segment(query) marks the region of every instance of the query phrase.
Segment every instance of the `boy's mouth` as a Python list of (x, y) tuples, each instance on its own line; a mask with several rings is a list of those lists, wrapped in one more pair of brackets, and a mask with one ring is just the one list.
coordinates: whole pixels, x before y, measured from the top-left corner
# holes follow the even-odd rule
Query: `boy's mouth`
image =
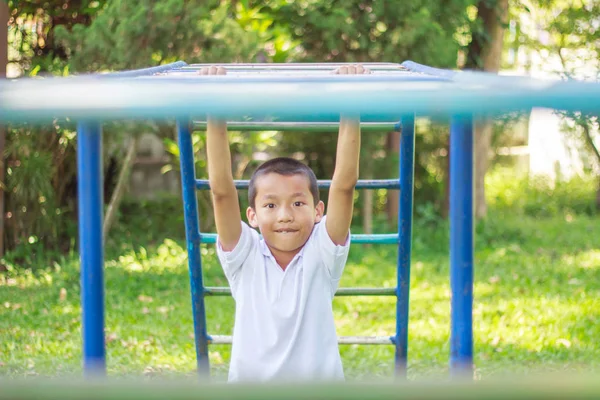
[(278, 233), (283, 233), (285, 234), (298, 232), (298, 230), (296, 229), (279, 229), (274, 231)]

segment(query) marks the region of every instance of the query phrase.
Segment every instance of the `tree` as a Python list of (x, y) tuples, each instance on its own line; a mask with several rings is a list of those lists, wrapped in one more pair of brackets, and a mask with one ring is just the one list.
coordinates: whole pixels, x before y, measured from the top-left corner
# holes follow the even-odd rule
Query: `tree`
[[(4, 231), (5, 189), (5, 158), (6, 126), (0, 126), (0, 211), (0, 257), (4, 256)], [(0, 79), (5, 78), (6, 76), (8, 61), (8, 33), (9, 11), (8, 5), (5, 1), (0, 1)]]
[[(247, 61), (255, 57), (260, 48), (260, 32), (248, 29), (233, 18), (232, 13), (235, 9), (230, 2), (173, 0), (158, 2), (147, 0), (139, 2), (109, 0), (90, 25), (76, 25), (59, 29), (56, 36), (67, 50), (70, 65), (73, 71), (89, 72), (134, 69), (180, 60), (191, 62), (204, 62)], [(129, 176), (135, 160), (136, 136), (146, 128), (139, 124), (135, 126), (128, 124), (127, 134), (130, 138), (127, 153), (121, 165), (121, 170), (107, 208), (103, 231), (106, 238), (128, 185)], [(160, 123), (161, 135), (167, 137), (172, 135), (172, 126)], [(112, 141), (124, 139), (113, 134), (108, 136)], [(123, 124), (117, 130), (123, 131)]]
[(90, 25), (78, 24), (71, 27), (62, 27), (57, 33), (57, 37), (67, 50), (71, 66), (74, 71), (90, 72), (141, 68), (181, 60), (191, 63), (196, 62), (237, 62), (253, 60), (261, 47), (258, 33), (241, 26), (232, 15), (235, 11), (231, 1), (169, 0), (159, 2), (148, 0), (133, 2), (125, 0), (112, 0), (107, 3)]
[[(44, 246), (64, 249), (70, 244), (68, 218), (74, 208), (76, 175), (74, 159), (74, 127), (66, 121), (56, 121), (50, 126), (33, 126), (26, 124), (14, 124), (8, 127), (6, 134), (5, 158), (6, 162), (4, 241), (7, 250), (20, 246)], [(89, 23), (98, 7), (102, 6), (105, 1), (78, 1), (64, 0), (58, 8), (54, 2), (42, 1), (9, 1), (9, 33), (8, 37), (9, 65), (18, 71), (18, 75), (31, 76), (46, 74), (68, 74), (68, 60), (64, 49), (55, 39), (55, 30), (57, 26)], [(30, 255), (35, 251), (24, 251), (20, 253)]]
[[(466, 62), (463, 68), (473, 70), (480, 70), (493, 73), (498, 73), (501, 65), (503, 49), (505, 28), (508, 22), (508, 0), (478, 0), (477, 5), (477, 17), (471, 31), (472, 39), (468, 46)], [(475, 155), (474, 176), (475, 194), (475, 216), (482, 219), (487, 213), (487, 205), (485, 195), (485, 176), (489, 165), (491, 149), (493, 128), (493, 120), (485, 115), (476, 116), (474, 123)]]
[[(575, 79), (600, 80), (600, 28), (597, 23), (600, 19), (600, 3), (592, 0), (565, 1), (561, 0), (551, 0), (549, 1), (538, 1), (532, 4), (530, 11), (529, 24), (525, 25), (522, 21), (519, 31), (522, 33), (521, 44), (536, 54), (539, 59), (539, 67), (564, 79)], [(590, 169), (600, 169), (600, 137), (598, 113), (559, 112), (564, 121), (565, 134), (575, 143), (587, 162)], [(600, 209), (600, 180), (597, 191), (597, 208)]]

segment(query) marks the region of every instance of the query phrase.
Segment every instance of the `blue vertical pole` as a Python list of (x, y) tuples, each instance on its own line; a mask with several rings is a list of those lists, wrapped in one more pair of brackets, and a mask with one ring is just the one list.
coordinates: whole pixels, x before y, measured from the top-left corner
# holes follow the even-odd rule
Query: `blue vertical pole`
[(179, 144), (183, 199), (189, 272), (191, 291), (196, 351), (198, 372), (203, 376), (209, 377), (209, 369), (208, 348), (204, 299), (204, 289), (201, 262), (200, 246), (201, 240), (195, 182), (195, 174), (194, 157), (190, 126), (190, 121), (182, 120), (177, 123), (178, 140)]
[(82, 309), (83, 353), (84, 373), (88, 376), (106, 375), (104, 328), (104, 283), (103, 270), (104, 258), (102, 228), (103, 220), (103, 185), (102, 156), (102, 137), (100, 124), (93, 122), (79, 122), (77, 128), (78, 132), (77, 143), (78, 183), (78, 207), (79, 229), (81, 295)]
[(415, 134), (414, 130), (415, 120), (414, 114), (401, 117), (401, 132), (399, 166), (400, 189), (398, 221), (399, 236), (397, 266), (397, 305), (396, 310), (395, 365), (396, 375), (405, 379), (407, 372), (408, 328), (409, 318), (409, 300), (411, 255), (413, 210)]
[(467, 375), (472, 374), (473, 335), (472, 330), (473, 276), (474, 248), (473, 191), (473, 146), (474, 142), (472, 116), (460, 115), (452, 118), (450, 130), (450, 276), (452, 297), (451, 302), (451, 343), (450, 366), (452, 375)]

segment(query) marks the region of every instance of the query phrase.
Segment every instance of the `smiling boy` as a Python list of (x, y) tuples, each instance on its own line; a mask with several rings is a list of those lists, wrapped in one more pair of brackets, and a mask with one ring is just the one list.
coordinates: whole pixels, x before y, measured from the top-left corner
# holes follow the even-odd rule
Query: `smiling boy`
[[(340, 380), (344, 378), (332, 308), (332, 302), (348, 256), (354, 192), (358, 176), (360, 141), (360, 125), (358, 119), (342, 117), (340, 121), (335, 168), (329, 192), (327, 215), (317, 187), (317, 180), (312, 170), (301, 162), (290, 158), (276, 158), (262, 164), (252, 175), (248, 189), (249, 206), (246, 212), (249, 225), (241, 220), (237, 190), (234, 185), (226, 122), (209, 117), (207, 131), (208, 174), (212, 193), (217, 233), (217, 253), (231, 288), (236, 308), (229, 382), (249, 381)], [(360, 74), (369, 72), (360, 66), (347, 66), (337, 70), (337, 74)], [(202, 75), (226, 74), (224, 68), (211, 67), (201, 70)]]

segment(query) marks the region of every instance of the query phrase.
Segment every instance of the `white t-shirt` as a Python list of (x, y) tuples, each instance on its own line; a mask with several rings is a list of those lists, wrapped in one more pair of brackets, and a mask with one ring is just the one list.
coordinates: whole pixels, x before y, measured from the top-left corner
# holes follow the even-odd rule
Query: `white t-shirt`
[(345, 245), (339, 246), (332, 242), (327, 232), (324, 218), (314, 228), (305, 245), (284, 270), (278, 265), (264, 241), (257, 232), (242, 221), (242, 232), (239, 242), (231, 252), (226, 252), (217, 244), (217, 253), (231, 288), (236, 304), (233, 344), (229, 374), (229, 382), (250, 381), (344, 380), (344, 376), (339, 352), (332, 308), (332, 302), (347, 259), (350, 246), (350, 234)]

